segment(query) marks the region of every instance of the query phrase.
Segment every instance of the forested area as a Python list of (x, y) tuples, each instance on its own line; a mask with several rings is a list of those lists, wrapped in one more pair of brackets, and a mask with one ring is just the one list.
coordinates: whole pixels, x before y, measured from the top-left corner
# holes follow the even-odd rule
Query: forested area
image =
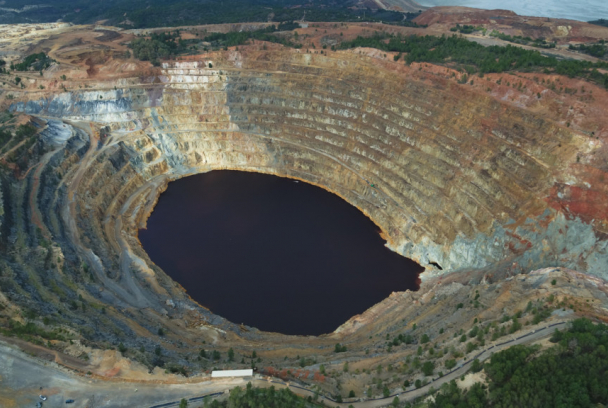
[(570, 44), (568, 49), (577, 51), (593, 56), (597, 58), (605, 58), (608, 53), (608, 48), (604, 40), (602, 40), (597, 44), (586, 45), (584, 44), (574, 45)]
[[(108, 20), (105, 24), (123, 26), (128, 28), (167, 27), (189, 25), (271, 21), (280, 22), (298, 20), (305, 16), (306, 21), (328, 21), (333, 22), (362, 21), (396, 23), (403, 24), (404, 13), (386, 10), (375, 10), (355, 8), (357, 2), (353, 0), (340, 1), (302, 0), (134, 0), (130, 1), (116, 0), (95, 1), (87, 0), (54, 0), (51, 4), (47, 4), (42, 7), (35, 7), (16, 13), (0, 13), (0, 23), (51, 22), (59, 20), (81, 24), (87, 24), (102, 20)], [(39, 5), (33, 0), (6, 0), (3, 7), (19, 9), (27, 5)], [(408, 20), (415, 18), (415, 14), (406, 15)]]
[(49, 67), (52, 61), (44, 52), (29, 55), (20, 63), (15, 64), (11, 64), (11, 70), (22, 71), (26, 71), (31, 70), (40, 71), (45, 69)]
[(493, 355), (489, 363), (483, 365), (488, 381), (488, 387), (478, 383), (466, 391), (462, 391), (454, 381), (442, 386), (430, 408), (493, 407), (499, 408), (516, 407), (546, 407), (563, 408), (590, 407), (608, 403), (608, 325), (593, 323), (587, 319), (578, 319), (572, 323), (572, 327), (564, 332), (555, 331), (551, 339), (555, 346), (540, 353), (539, 346), (514, 346)]
[(358, 37), (351, 41), (342, 42), (339, 46), (340, 50), (359, 47), (370, 47), (386, 51), (404, 53), (403, 58), (406, 63), (423, 62), (452, 65), (463, 69), (469, 74), (498, 73), (512, 71), (532, 72), (541, 70), (545, 73), (555, 73), (568, 76), (572, 78), (576, 77), (588, 79), (608, 88), (608, 75), (601, 73), (597, 69), (608, 69), (608, 63), (601, 62), (595, 63), (577, 60), (558, 60), (553, 57), (544, 56), (539, 52), (508, 45), (504, 46), (485, 46), (457, 36), (403, 36), (378, 33), (370, 37)]
[(279, 26), (271, 25), (265, 28), (253, 31), (232, 32), (224, 33), (214, 33), (205, 37), (204, 40), (211, 43), (215, 46), (223, 46), (228, 47), (241, 45), (246, 43), (251, 39), (253, 39), (281, 44), (288, 47), (297, 48), (301, 48), (303, 45), (297, 42), (297, 33), (293, 36), (278, 36), (273, 34), (277, 32), (290, 31), (300, 26), (296, 23), (290, 22), (277, 25)]
[(129, 46), (133, 51), (134, 57), (144, 61), (151, 61), (155, 66), (160, 64), (160, 59), (165, 59), (179, 54), (186, 49), (186, 44), (180, 37), (180, 32), (177, 30), (172, 32), (153, 33), (150, 38), (139, 38), (132, 40)]
[[(601, 73), (598, 69), (608, 69), (608, 62), (594, 62), (577, 60), (559, 60), (554, 57), (544, 55), (539, 52), (509, 45), (505, 46), (485, 46), (458, 36), (404, 36), (385, 33), (376, 33), (372, 36), (366, 37), (359, 36), (353, 40), (340, 43), (337, 49), (347, 49), (361, 47), (368, 47), (390, 52), (399, 52), (395, 60), (403, 59), (408, 64), (415, 62), (425, 62), (448, 65), (465, 70), (468, 75), (474, 74), (499, 73), (512, 71), (553, 73), (590, 80), (608, 88), (608, 74)], [(302, 44), (298, 42), (297, 31), (293, 36), (276, 35), (276, 33), (294, 29), (298, 25), (292, 21), (277, 25), (272, 25), (260, 30), (209, 34), (203, 39), (216, 47), (226, 47), (242, 45), (253, 39), (277, 43), (294, 48), (301, 48)], [(158, 65), (160, 59), (172, 57), (186, 51), (190, 42), (199, 40), (185, 41), (179, 38), (179, 31), (154, 34), (148, 39), (139, 37), (130, 44), (135, 57), (142, 60), (148, 60)]]

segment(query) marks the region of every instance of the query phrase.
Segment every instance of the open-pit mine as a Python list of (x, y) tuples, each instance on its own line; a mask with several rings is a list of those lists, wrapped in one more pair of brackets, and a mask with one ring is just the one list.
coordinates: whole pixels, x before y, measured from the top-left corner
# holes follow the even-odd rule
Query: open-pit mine
[[(0, 346), (0, 406), (33, 406), (42, 386), (55, 401), (73, 397), (80, 406), (145, 406), (225, 390), (233, 383), (213, 383), (210, 370), (256, 367), (256, 387), (270, 379), (301, 387), (292, 391), (343, 406), (382, 406), (397, 396), (403, 401), (428, 394), (431, 380), (439, 387), (452, 357), (458, 362), (454, 378), (465, 374), (467, 362), (491, 346), (518, 340), (520, 333), (542, 342), (539, 330), (583, 316), (608, 322), (608, 91), (596, 82), (541, 71), (471, 74), (450, 65), (422, 62), (404, 63), (400, 54), (371, 48), (331, 49), (332, 42), (377, 32), (442, 35), (458, 22), (494, 26), (497, 20), (473, 9), (430, 9), (418, 17), (421, 28), (359, 23), (306, 23), (296, 30), (304, 46), (295, 48), (259, 41), (160, 60), (159, 66), (133, 58), (127, 44), (150, 31), (60, 24), (0, 26), (0, 56), (16, 64), (30, 54), (45, 52), (53, 61), (43, 70), (1, 73), (0, 103), (3, 126), (34, 130), (22, 140), (13, 139), (1, 150)], [(153, 263), (138, 239), (160, 196), (173, 180), (217, 169), (270, 174), (316, 185), (348, 201), (376, 224), (389, 249), (424, 266), (419, 291), (397, 292), (323, 336), (288, 336), (230, 321), (192, 300), (186, 291)], [(608, 40), (608, 28), (556, 19), (542, 28), (543, 36), (559, 45), (553, 52), (561, 58), (594, 59), (566, 48), (572, 42)], [(196, 32), (252, 30), (261, 25), (182, 27), (182, 38), (194, 38)], [(415, 365), (422, 347), (433, 346), (435, 370), (429, 377)], [(458, 338), (478, 324), (489, 336), (471, 350)], [(536, 22), (512, 23), (513, 13), (503, 12), (511, 30), (537, 30)], [(490, 339), (518, 313), (521, 329)], [(471, 40), (505, 45), (502, 39), (479, 35)], [(41, 384), (27, 370), (40, 370)], [(17, 357), (17, 347), (35, 356)], [(113, 391), (122, 398), (107, 402)], [(321, 300), (330, 309), (332, 299)]]

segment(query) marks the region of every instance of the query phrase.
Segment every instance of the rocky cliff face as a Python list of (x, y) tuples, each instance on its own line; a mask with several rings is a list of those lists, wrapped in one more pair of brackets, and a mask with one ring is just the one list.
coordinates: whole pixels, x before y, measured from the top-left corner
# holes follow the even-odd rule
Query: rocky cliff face
[[(30, 181), (21, 199), (44, 236), (54, 238), (62, 252), (85, 261), (94, 278), (88, 289), (92, 296), (114, 305), (153, 309), (164, 314), (168, 299), (177, 299), (189, 308), (195, 307), (182, 290), (152, 263), (137, 241), (137, 230), (143, 227), (158, 197), (172, 179), (217, 169), (231, 169), (269, 173), (303, 180), (336, 193), (368, 215), (380, 227), (391, 249), (427, 267), (422, 279), (453, 272), (525, 272), (547, 266), (563, 266), (608, 279), (607, 215), (603, 210), (607, 192), (588, 182), (580, 166), (593, 169), (595, 180), (605, 174), (604, 141), (568, 128), (557, 114), (538, 114), (442, 77), (417, 76), (416, 69), (345, 52), (322, 55), (281, 49), (265, 50), (253, 46), (239, 51), (228, 51), (166, 64), (153, 75), (121, 79), (69, 92), (36, 92), (19, 94), (10, 109), (47, 120), (43, 136), (48, 149), (34, 172), (24, 178)], [(595, 207), (570, 205), (581, 200), (579, 190), (593, 194)], [(222, 319), (202, 310), (209, 322), (218, 322)]]

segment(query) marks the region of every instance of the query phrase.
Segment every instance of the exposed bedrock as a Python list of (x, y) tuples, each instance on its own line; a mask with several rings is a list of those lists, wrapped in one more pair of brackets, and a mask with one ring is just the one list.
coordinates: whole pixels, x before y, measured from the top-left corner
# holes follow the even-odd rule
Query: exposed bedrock
[(514, 107), (465, 86), (446, 81), (414, 79), (402, 65), (397, 69), (351, 53), (335, 53), (335, 57), (286, 51), (249, 51), (211, 54), (205, 59), (167, 63), (155, 77), (123, 79), (100, 88), (58, 93), (38, 93), (13, 104), (11, 109), (50, 119), (61, 120), (76, 134), (89, 133), (89, 148), (78, 157), (63, 152), (68, 133), (56, 130), (54, 139), (46, 137), (61, 157), (46, 166), (60, 178), (53, 204), (40, 209), (47, 233), (61, 235), (86, 258), (104, 287), (103, 299), (140, 307), (161, 305), (167, 298), (185, 298), (182, 291), (152, 263), (137, 241), (137, 230), (144, 225), (157, 199), (170, 180), (219, 168), (261, 172), (304, 180), (336, 193), (368, 215), (381, 228), (390, 248), (428, 267), (422, 279), (446, 273), (473, 270), (522, 272), (549, 266), (563, 266), (608, 279), (607, 214), (581, 217), (560, 207), (556, 187), (583, 185), (571, 169), (582, 155), (598, 148), (598, 142), (559, 124), (556, 120)]

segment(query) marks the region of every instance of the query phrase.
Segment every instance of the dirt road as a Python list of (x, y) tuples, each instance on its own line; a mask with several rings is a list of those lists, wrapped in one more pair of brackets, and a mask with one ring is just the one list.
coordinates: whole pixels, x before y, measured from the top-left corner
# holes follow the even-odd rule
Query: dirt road
[[(509, 336), (497, 344), (488, 347), (479, 353), (468, 358), (464, 363), (457, 366), (454, 370), (440, 378), (433, 379), (430, 383), (423, 387), (392, 395), (386, 398), (356, 402), (335, 403), (335, 401), (324, 398), (320, 398), (327, 406), (342, 407), (347, 407), (351, 405), (356, 408), (368, 408), (387, 407), (392, 401), (396, 395), (401, 402), (406, 401), (411, 401), (424, 396), (428, 393), (431, 387), (438, 389), (443, 384), (459, 378), (467, 372), (470, 364), (473, 360), (478, 359), (481, 363), (491, 357), (495, 352), (500, 351), (515, 345), (532, 343), (548, 337), (553, 333), (554, 329), (563, 329), (568, 322), (564, 321), (553, 323), (540, 329), (517, 333)], [(315, 393), (295, 386), (289, 386), (293, 392), (306, 397)]]
[(79, 376), (54, 363), (41, 361), (26, 354), (6, 343), (0, 341), (0, 407), (7, 408), (35, 407), (41, 393), (49, 398), (43, 404), (43, 408), (66, 407), (65, 401), (70, 398), (76, 401), (71, 407), (78, 408), (125, 407), (133, 408), (153, 406), (163, 402), (178, 401), (182, 398), (190, 398), (223, 391), (238, 386), (245, 386), (248, 381), (241, 379), (211, 380), (193, 384), (169, 384), (135, 383), (100, 380)]
[[(32, 357), (7, 343), (0, 341), (0, 406), (7, 408), (35, 406), (40, 394), (45, 394), (48, 398), (43, 407), (64, 407), (67, 399), (75, 399), (74, 407), (100, 408), (105, 407), (133, 407), (160, 408), (177, 406), (183, 397), (192, 401), (191, 407), (202, 400), (201, 396), (221, 393), (237, 386), (245, 386), (248, 381), (259, 387), (267, 387), (272, 385), (278, 388), (289, 387), (294, 393), (304, 396), (315, 396), (313, 391), (275, 379), (246, 378), (242, 379), (204, 380), (198, 383), (184, 384), (165, 384), (126, 382), (102, 380), (79, 376), (55, 363), (42, 361)], [(460, 377), (466, 373), (471, 362), (476, 358), (484, 362), (494, 353), (514, 345), (531, 343), (549, 337), (556, 328), (563, 329), (568, 322), (562, 321), (538, 329), (521, 332), (503, 339), (497, 344), (492, 345), (474, 355), (469, 355), (466, 361), (444, 376), (433, 380), (427, 386), (392, 395), (387, 398), (339, 404), (332, 400), (320, 397), (328, 406), (345, 407), (352, 405), (356, 408), (372, 408), (388, 406), (396, 395), (402, 401), (410, 401), (425, 396), (431, 387), (438, 388), (443, 384)]]

